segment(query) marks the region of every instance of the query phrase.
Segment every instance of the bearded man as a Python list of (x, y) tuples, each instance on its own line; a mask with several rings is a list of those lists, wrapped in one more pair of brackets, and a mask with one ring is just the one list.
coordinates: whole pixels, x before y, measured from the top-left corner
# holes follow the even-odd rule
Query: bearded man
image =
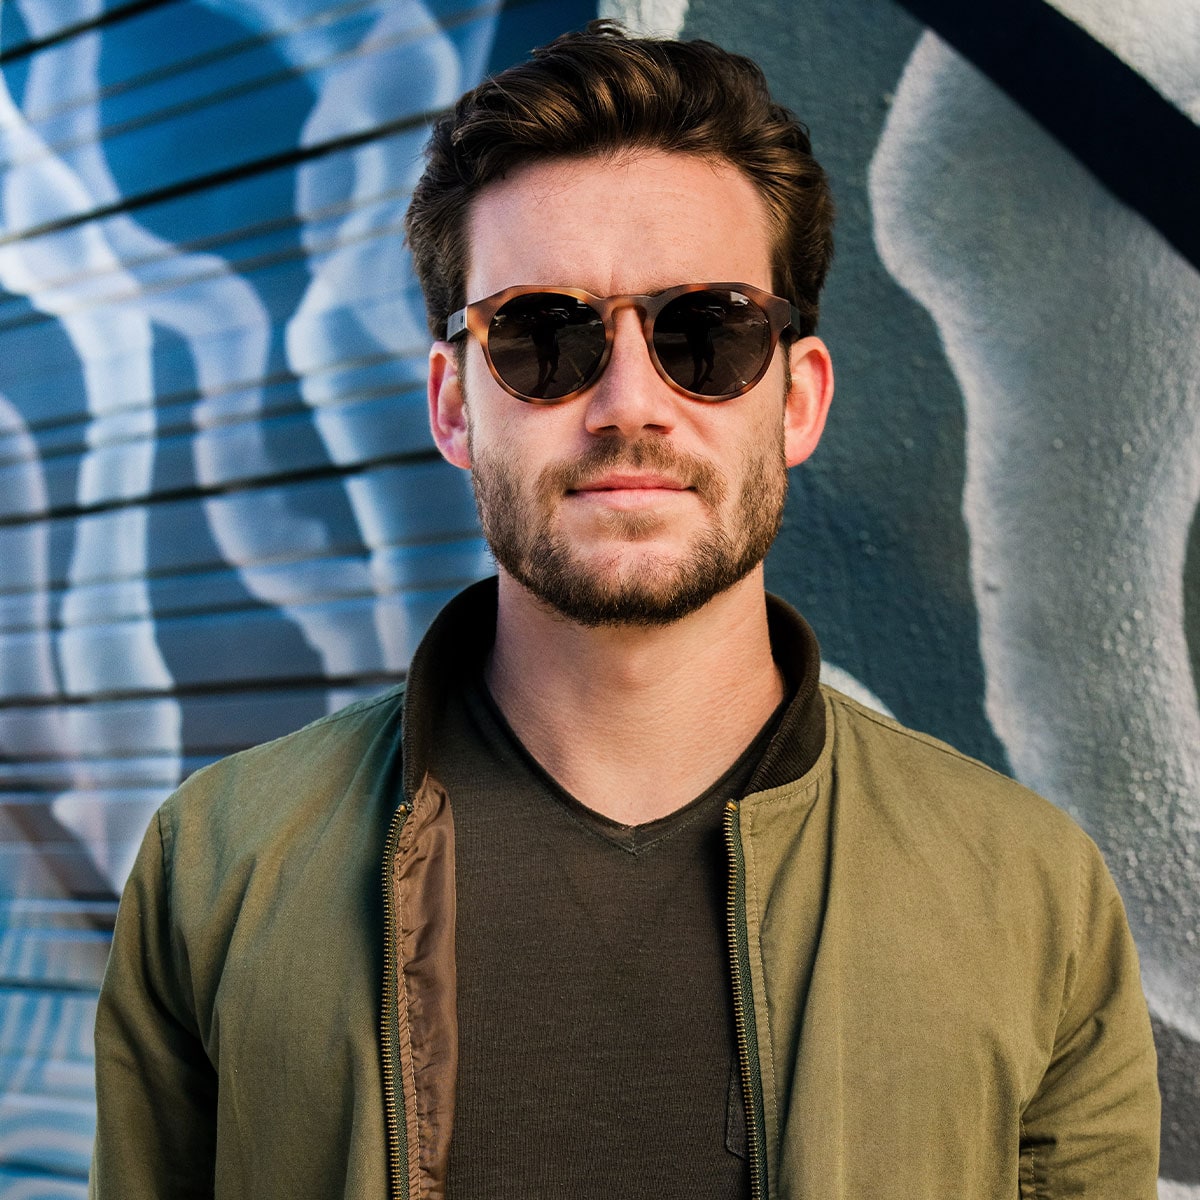
[(829, 353), (813, 331), (831, 247), (832, 201), (803, 126), (770, 99), (758, 68), (709, 44), (636, 39), (601, 21), (469, 92), (436, 128), (407, 224), (430, 319), (429, 401), (432, 435), (445, 458), (470, 473), (499, 575), (455, 598), (428, 631), (402, 688), (198, 773), (159, 811), (125, 895), (97, 1021), (99, 1124), (91, 1193), (102, 1200), (159, 1197), (745, 1198), (1154, 1197), (1159, 1113), (1153, 1043), (1123, 908), (1096, 848), (1063, 813), (992, 771), (819, 685), (818, 643), (798, 614), (764, 592), (762, 561), (780, 524), (788, 472), (817, 448), (834, 388)]

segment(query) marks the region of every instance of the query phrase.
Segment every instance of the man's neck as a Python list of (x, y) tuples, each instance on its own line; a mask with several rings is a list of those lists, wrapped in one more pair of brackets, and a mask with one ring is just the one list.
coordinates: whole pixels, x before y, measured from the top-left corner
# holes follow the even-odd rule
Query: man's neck
[(761, 568), (687, 618), (663, 627), (582, 627), (549, 610), (502, 571), (495, 647), (487, 665), (486, 680), (495, 701), (526, 748), (565, 789), (594, 811), (626, 824), (640, 824), (677, 811), (713, 783), (742, 753), (784, 697), (784, 681), (771, 655)]

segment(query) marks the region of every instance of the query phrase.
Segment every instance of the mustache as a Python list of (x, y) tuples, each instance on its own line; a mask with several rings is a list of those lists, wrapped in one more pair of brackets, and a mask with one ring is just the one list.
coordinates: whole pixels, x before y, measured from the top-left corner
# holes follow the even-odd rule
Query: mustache
[(726, 486), (719, 472), (705, 460), (682, 451), (665, 441), (645, 438), (630, 442), (618, 439), (598, 441), (580, 456), (570, 461), (551, 465), (543, 469), (539, 477), (537, 490), (545, 498), (578, 489), (605, 472), (614, 470), (649, 471), (664, 475), (693, 490), (710, 507), (718, 507), (725, 498)]

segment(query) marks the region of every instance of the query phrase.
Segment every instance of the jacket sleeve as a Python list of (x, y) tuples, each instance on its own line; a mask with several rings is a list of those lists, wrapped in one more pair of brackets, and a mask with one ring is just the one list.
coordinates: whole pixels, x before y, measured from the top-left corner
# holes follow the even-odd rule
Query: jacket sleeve
[(89, 1184), (89, 1200), (197, 1200), (213, 1196), (217, 1077), (202, 1045), (193, 1015), (186, 967), (172, 931), (170, 913), (170, 865), (164, 858), (160, 811), (150, 825), (120, 902), (112, 947), (99, 998), (95, 1033), (97, 1128)]
[(1086, 1197), (1092, 1200), (1156, 1200), (1161, 1106), (1156, 1075), (1156, 1054), (1139, 975), (1137, 955), (1118, 891), (1095, 844), (1083, 837), (1085, 859), (1079, 877), (1075, 929), (1063, 932), (1072, 939), (1052, 1056), (1038, 1090), (1024, 1111), (1021, 1128), (1021, 1197)]

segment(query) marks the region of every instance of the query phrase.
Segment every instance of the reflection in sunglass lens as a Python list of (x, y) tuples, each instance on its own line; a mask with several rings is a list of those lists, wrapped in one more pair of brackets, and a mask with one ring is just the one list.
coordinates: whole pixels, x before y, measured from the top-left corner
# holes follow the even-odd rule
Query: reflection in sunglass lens
[(492, 318), (488, 333), (488, 349), (496, 373), (513, 390), (528, 398), (551, 400), (560, 398), (579, 389), (594, 373), (605, 350), (605, 332), (601, 316), (586, 303), (573, 297), (550, 291), (521, 295), (503, 304)]
[(653, 339), (656, 354), (665, 372), (684, 389), (704, 396), (721, 397), (735, 394), (744, 388), (758, 375), (769, 353), (771, 337), (768, 317), (754, 301), (738, 291), (720, 289), (686, 293), (665, 306), (655, 319)]

